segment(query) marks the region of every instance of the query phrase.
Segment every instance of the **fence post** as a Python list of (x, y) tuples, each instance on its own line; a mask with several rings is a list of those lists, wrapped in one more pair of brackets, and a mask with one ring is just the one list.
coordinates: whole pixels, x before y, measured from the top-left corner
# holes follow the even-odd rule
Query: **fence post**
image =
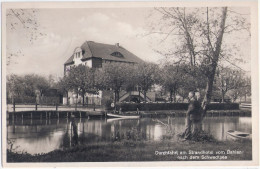
[(95, 112), (95, 104), (94, 102), (93, 109)]
[(56, 102), (56, 111), (58, 111), (58, 104)]

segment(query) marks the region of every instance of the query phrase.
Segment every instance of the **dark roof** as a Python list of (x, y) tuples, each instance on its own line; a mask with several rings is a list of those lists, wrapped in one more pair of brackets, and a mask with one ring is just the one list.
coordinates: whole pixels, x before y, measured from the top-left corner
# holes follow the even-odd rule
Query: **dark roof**
[[(131, 62), (135, 63), (144, 62), (144, 61), (135, 55), (124, 48), (118, 45), (113, 45), (98, 43), (91, 41), (86, 41), (81, 47), (81, 48), (83, 52), (83, 56), (82, 60), (92, 58), (92, 57), (99, 58), (106, 60), (118, 61), (125, 62)], [(74, 55), (73, 55), (64, 63), (67, 64), (73, 64), (73, 59)], [(116, 53), (117, 55), (114, 54)]]
[(67, 64), (73, 64), (74, 63), (73, 58), (74, 55), (73, 55), (65, 62), (65, 66)]

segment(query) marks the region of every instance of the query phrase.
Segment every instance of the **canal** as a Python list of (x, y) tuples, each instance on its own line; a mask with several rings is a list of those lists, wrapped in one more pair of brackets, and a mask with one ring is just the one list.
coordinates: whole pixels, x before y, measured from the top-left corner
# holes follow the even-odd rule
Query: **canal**
[[(130, 119), (89, 119), (85, 118), (65, 119), (26, 119), (13, 121), (11, 120), (8, 121), (7, 130), (8, 147), (17, 152), (26, 152), (32, 154), (46, 153), (58, 149), (62, 149), (78, 145), (103, 142), (119, 142), (122, 140), (144, 140), (159, 141), (166, 139), (174, 141), (178, 141), (177, 133), (178, 134), (185, 130), (185, 117), (167, 117), (165, 118), (152, 118)], [(227, 138), (226, 132), (229, 130), (237, 130), (252, 133), (251, 117), (227, 116), (222, 116), (218, 117), (206, 117), (203, 123), (203, 130), (213, 135), (218, 140), (225, 141)]]

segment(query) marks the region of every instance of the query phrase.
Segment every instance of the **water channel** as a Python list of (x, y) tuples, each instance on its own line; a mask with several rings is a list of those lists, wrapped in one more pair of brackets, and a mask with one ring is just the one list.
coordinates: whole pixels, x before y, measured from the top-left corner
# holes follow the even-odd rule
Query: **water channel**
[[(46, 153), (58, 149), (69, 147), (80, 144), (88, 144), (102, 142), (109, 142), (120, 141), (124, 139), (133, 140), (147, 140), (160, 141), (164, 139), (169, 139), (173, 141), (178, 141), (177, 134), (185, 130), (185, 117), (169, 117), (165, 118), (152, 118), (130, 119), (87, 119), (83, 118), (79, 119), (58, 119), (36, 120), (30, 119), (18, 120), (13, 122), (10, 120), (7, 126), (7, 136), (9, 144), (9, 149), (11, 145), (13, 151), (21, 152), (23, 151), (31, 154)], [(252, 133), (252, 128), (251, 117), (238, 117), (240, 116), (231, 117), (227, 116), (223, 117), (206, 117), (203, 123), (203, 130), (210, 133), (218, 140), (226, 141), (227, 137), (226, 131), (230, 130), (237, 130)]]

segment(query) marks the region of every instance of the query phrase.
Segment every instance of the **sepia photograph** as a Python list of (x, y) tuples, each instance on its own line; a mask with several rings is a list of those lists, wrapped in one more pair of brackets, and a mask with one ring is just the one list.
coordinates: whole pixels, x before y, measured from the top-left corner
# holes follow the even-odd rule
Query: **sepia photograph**
[(257, 1), (240, 1), (231, 3), (219, 2), (190, 3), (184, 2), (134, 2), (64, 2), (56, 3), (52, 2), (2, 3), (2, 152), (2, 163), (6, 166), (16, 167), (23, 166), (92, 166), (141, 166), (206, 165), (259, 166), (259, 142), (258, 75), (257, 30)]

